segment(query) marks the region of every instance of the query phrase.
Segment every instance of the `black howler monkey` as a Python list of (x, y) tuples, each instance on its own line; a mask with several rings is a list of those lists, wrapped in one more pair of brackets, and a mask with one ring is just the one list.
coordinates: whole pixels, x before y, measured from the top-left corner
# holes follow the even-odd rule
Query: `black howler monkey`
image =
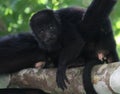
[[(15, 36), (7, 36), (0, 39), (0, 62), (1, 60), (0, 69), (0, 73), (6, 73), (15, 72), (21, 69), (34, 66), (35, 63), (42, 60), (47, 62), (47, 58), (51, 58), (51, 61), (55, 63), (58, 68), (57, 70), (57, 74), (56, 79), (58, 86), (64, 90), (66, 87), (65, 81), (69, 83), (69, 82), (65, 74), (66, 69), (67, 67), (77, 65), (75, 64), (81, 65), (85, 65), (83, 76), (85, 89), (87, 94), (91, 93), (92, 94), (96, 94), (91, 83), (90, 73), (93, 66), (97, 64), (101, 64), (103, 60), (105, 60), (109, 63), (116, 61), (118, 61), (118, 57), (116, 51), (116, 45), (114, 39), (110, 21), (108, 17), (116, 1), (117, 0), (93, 0), (89, 7), (88, 7), (86, 11), (84, 9), (76, 8), (66, 8), (55, 11), (46, 9), (39, 12), (33, 15), (30, 21), (30, 25), (33, 31), (34, 37), (31, 33), (27, 34), (19, 34)], [(0, 93), (9, 91), (9, 93), (12, 92), (16, 92), (16, 91), (7, 89), (7, 90), (5, 91), (0, 90)], [(40, 91), (38, 92), (33, 93), (35, 94), (45, 94), (44, 92)], [(24, 89), (23, 92), (25, 91), (25, 94), (29, 94), (28, 90)], [(15, 94), (19, 94), (19, 91), (18, 93)]]
[(37, 41), (36, 41), (31, 33), (24, 33), (22, 34), (15, 35), (11, 35), (5, 36), (0, 38), (0, 74), (8, 73), (12, 73), (20, 70), (24, 68), (34, 67), (35, 63), (35, 62), (44, 61), (45, 61), (45, 55), (42, 50), (39, 49)]
[(68, 8), (57, 10), (58, 11), (48, 10), (48, 9), (40, 11), (33, 15), (30, 21), (30, 25), (33, 31), (35, 37), (39, 45), (39, 47), (49, 54), (53, 55), (53, 59), (55, 59), (58, 64), (57, 74), (56, 79), (58, 86), (59, 87), (64, 90), (64, 89), (68, 87), (66, 86), (65, 81), (69, 83), (69, 82), (65, 74), (66, 69), (68, 66), (76, 64), (76, 62), (79, 62), (79, 65), (85, 65), (83, 76), (83, 80), (86, 92), (88, 93), (91, 92), (91, 94), (96, 94), (96, 92), (92, 89), (93, 87), (91, 83), (91, 77), (90, 75), (92, 67), (97, 64), (102, 64), (104, 60), (108, 63), (115, 62), (113, 61), (118, 61), (118, 57), (116, 51), (116, 45), (114, 39), (110, 21), (108, 17), (113, 7), (116, 2), (116, 0), (93, 0), (93, 1), (90, 5), (86, 11), (82, 9), (76, 8)]

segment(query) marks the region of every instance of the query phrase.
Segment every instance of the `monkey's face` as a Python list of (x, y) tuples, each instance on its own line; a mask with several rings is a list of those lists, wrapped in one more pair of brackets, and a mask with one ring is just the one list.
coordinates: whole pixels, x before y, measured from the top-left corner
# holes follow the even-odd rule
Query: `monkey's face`
[(55, 14), (54, 15), (54, 11), (46, 9), (46, 10), (39, 11), (39, 12), (33, 15), (30, 21), (30, 25), (32, 29), (34, 36), (35, 34), (35, 38), (36, 38), (38, 43), (41, 49), (42, 48), (48, 50), (53, 50), (55, 47), (59, 37), (60, 31), (61, 27), (60, 29), (60, 24), (58, 16)]
[(35, 36), (39, 44), (41, 45), (41, 44), (47, 47), (49, 47), (53, 45), (57, 42), (59, 34), (59, 26), (58, 28), (57, 24), (53, 23), (45, 23), (47, 24), (38, 25), (40, 24), (37, 25), (34, 31)]
[(56, 25), (54, 21), (53, 23), (46, 23), (40, 24), (38, 23), (34, 29), (33, 27), (34, 32), (33, 32), (38, 43), (41, 49), (42, 48), (46, 50), (51, 50), (56, 47), (53, 46), (57, 46), (55, 44), (57, 43), (59, 36), (60, 30), (59, 32), (60, 29), (58, 25), (57, 27), (57, 23)]

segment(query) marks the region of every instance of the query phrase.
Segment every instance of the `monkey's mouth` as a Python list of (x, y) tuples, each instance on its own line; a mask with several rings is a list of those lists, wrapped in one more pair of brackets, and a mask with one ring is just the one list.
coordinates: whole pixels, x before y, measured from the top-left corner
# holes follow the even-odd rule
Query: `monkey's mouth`
[(61, 48), (57, 45), (59, 44), (53, 43), (53, 41), (50, 42), (52, 43), (48, 42), (50, 43), (45, 43), (43, 42), (39, 43), (39, 47), (44, 50), (50, 52), (55, 51)]

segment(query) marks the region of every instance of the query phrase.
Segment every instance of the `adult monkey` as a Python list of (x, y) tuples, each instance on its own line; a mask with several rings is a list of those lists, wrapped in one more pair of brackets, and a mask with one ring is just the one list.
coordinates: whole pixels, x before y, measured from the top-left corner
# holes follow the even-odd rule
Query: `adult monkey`
[[(82, 28), (88, 28), (88, 32), (90, 29), (90, 32), (96, 32), (96, 39), (95, 37), (96, 45), (95, 43), (96, 48), (95, 46), (95, 51), (93, 51), (94, 55), (96, 53), (98, 54), (96, 55), (98, 58), (99, 59), (95, 59), (93, 56), (93, 60), (91, 55), (91, 58), (87, 59), (85, 60), (87, 60), (84, 70), (83, 77), (83, 81), (86, 93), (89, 94), (90, 91), (91, 93), (92, 94), (96, 94), (96, 92), (94, 91), (92, 83), (90, 83), (91, 81), (91, 71), (94, 65), (102, 63), (100, 62), (102, 61), (107, 63), (111, 63), (116, 61), (120, 61), (119, 60), (116, 50), (116, 44), (113, 36), (113, 32), (110, 20), (109, 19), (109, 15), (111, 12), (111, 11), (117, 0), (108, 0), (110, 1), (104, 0), (94, 0), (88, 8), (83, 18), (83, 22), (81, 22), (85, 25), (86, 23), (86, 26)], [(97, 32), (98, 32), (100, 33), (97, 34)], [(88, 58), (90, 55), (89, 53)], [(87, 78), (90, 77), (90, 79)], [(87, 72), (89, 71), (90, 73)], [(88, 47), (87, 49), (89, 49)], [(102, 60), (100, 61), (98, 60)]]
[(55, 11), (51, 10), (44, 10), (40, 11), (33, 15), (31, 19), (31, 23), (30, 24), (37, 41), (38, 41), (39, 45), (39, 47), (49, 54), (54, 61), (55, 59), (55, 63), (57, 62), (58, 66), (56, 79), (58, 86), (59, 87), (64, 90), (64, 89), (68, 87), (66, 86), (65, 81), (69, 83), (69, 82), (65, 74), (65, 72), (68, 66), (77, 64), (74, 62), (79, 62), (79, 65), (85, 65), (83, 76), (83, 80), (86, 92), (89, 94), (91, 91), (91, 94), (96, 94), (91, 83), (91, 70), (94, 65), (101, 64), (105, 61), (108, 63), (118, 61), (118, 56), (116, 50), (116, 46), (114, 38), (110, 21), (108, 17), (112, 9), (116, 2), (116, 0), (93, 0), (93, 1), (85, 12), (84, 10), (77, 8), (66, 8)]
[[(96, 62), (103, 63), (99, 60), (99, 56), (102, 52), (102, 59), (106, 59), (107, 63), (108, 62), (118, 61), (117, 53), (116, 52), (115, 43), (112, 32), (111, 26), (109, 21), (108, 16), (111, 10), (115, 3), (115, 0), (94, 0), (89, 7), (86, 12), (84, 10), (77, 8), (69, 8), (61, 9), (56, 11), (48, 10), (44, 10), (35, 14), (32, 18), (31, 21), (31, 26), (35, 35), (34, 37), (32, 35), (28, 34), (19, 34), (16, 36), (11, 36), (0, 39), (0, 58), (1, 62), (0, 69), (0, 73), (5, 73), (14, 72), (27, 67), (31, 67), (31, 63), (33, 66), (37, 61), (42, 60), (43, 60), (42, 56), (39, 52), (39, 51), (43, 50), (43, 56), (44, 58), (44, 54), (49, 57), (58, 62), (57, 80), (58, 86), (65, 90), (66, 86), (64, 82), (64, 78), (67, 82), (67, 76), (66, 78), (65, 73), (66, 67), (73, 64), (74, 65), (76, 60), (76, 62), (80, 62), (80, 64), (85, 64), (86, 66), (84, 70), (89, 72), (85, 72), (84, 78), (86, 74), (87, 76), (85, 77), (90, 77), (88, 73), (91, 71), (92, 65), (96, 64)], [(11, 93), (20, 94), (20, 90), (22, 93), (29, 94), (31, 90), (35, 94), (44, 94), (46, 93), (36, 89), (15, 89), (17, 90), (11, 89), (2, 89), (0, 92), (3, 94)], [(25, 52), (25, 57), (21, 55), (19, 54), (21, 54)], [(89, 93), (89, 88), (88, 90), (85, 88), (87, 93)], [(84, 87), (89, 86), (89, 82), (87, 82), (87, 86)], [(95, 93), (94, 89), (92, 94), (96, 94)], [(37, 39), (37, 43), (34, 38), (35, 37)], [(86, 80), (90, 80), (92, 78), (86, 79)], [(21, 53), (16, 55), (16, 51), (17, 53)], [(87, 68), (87, 64), (89, 67), (91, 68)], [(94, 17), (91, 15), (96, 15)], [(10, 64), (10, 61), (14, 61), (12, 62)], [(72, 42), (70, 41), (68, 40), (72, 40)], [(84, 83), (86, 82), (84, 79)], [(92, 87), (91, 84), (90, 87)], [(62, 36), (60, 37), (57, 36)], [(62, 38), (63, 40), (60, 39)], [(9, 47), (8, 45), (9, 42)], [(15, 56), (16, 58), (13, 57)]]

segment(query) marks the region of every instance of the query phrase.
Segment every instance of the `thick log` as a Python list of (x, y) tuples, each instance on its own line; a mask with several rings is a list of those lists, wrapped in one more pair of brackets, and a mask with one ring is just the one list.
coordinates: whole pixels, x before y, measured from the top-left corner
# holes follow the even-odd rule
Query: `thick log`
[[(56, 69), (26, 69), (12, 75), (11, 78), (10, 85), (8, 86), (13, 87), (26, 88), (36, 88), (41, 89), (52, 94), (54, 93), (61, 94), (85, 94), (85, 93), (82, 81), (82, 77), (83, 67), (78, 67), (80, 68), (76, 68), (68, 69), (66, 73), (68, 78), (70, 82), (70, 84), (68, 84), (68, 88), (63, 92), (62, 90), (57, 87), (56, 82)], [(120, 94), (120, 63), (116, 62), (116, 63), (107, 64), (99, 65), (95, 66), (92, 71), (92, 76), (91, 74), (93, 84), (95, 89), (98, 93), (99, 94)]]

